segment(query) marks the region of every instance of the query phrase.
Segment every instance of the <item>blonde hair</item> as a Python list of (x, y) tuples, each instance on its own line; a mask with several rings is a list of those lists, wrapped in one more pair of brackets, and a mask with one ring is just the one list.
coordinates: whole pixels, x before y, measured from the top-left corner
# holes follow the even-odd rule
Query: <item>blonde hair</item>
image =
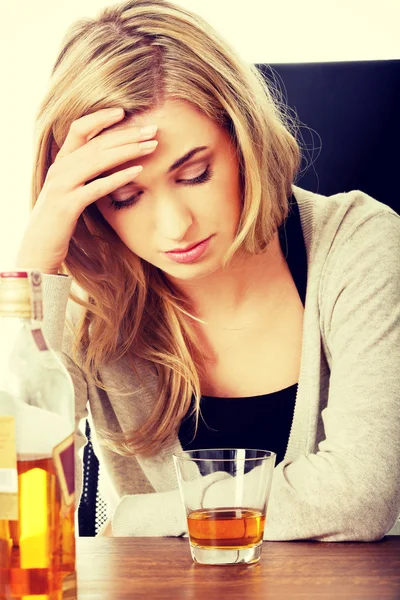
[[(300, 150), (294, 135), (290, 130), (290, 119), (256, 67), (242, 62), (224, 40), (199, 16), (163, 0), (132, 0), (104, 9), (97, 19), (80, 20), (69, 29), (54, 67), (49, 91), (40, 108), (36, 131), (38, 139), (31, 199), (35, 205), (52, 161), (52, 145), (61, 146), (73, 121), (86, 114), (108, 107), (123, 107), (127, 115), (138, 114), (158, 106), (167, 99), (187, 100), (215, 122), (228, 130), (237, 152), (242, 195), (242, 211), (236, 237), (224, 261), (225, 266), (237, 251), (259, 254), (264, 251), (288, 213), (288, 199), (292, 192), (291, 186), (300, 165)], [(126, 356), (133, 370), (141, 358), (157, 372), (158, 397), (149, 419), (135, 430), (123, 435), (102, 433), (103, 442), (121, 454), (154, 455), (176, 432), (194, 397), (197, 420), (201, 395), (199, 375), (204, 367), (202, 358), (196, 350), (196, 339), (188, 303), (168, 282), (161, 272), (129, 251), (99, 212), (93, 203), (80, 217), (63, 268), (87, 294), (87, 301), (72, 293), (70, 298), (85, 308), (84, 313), (76, 328), (74, 357), (81, 353), (82, 366), (99, 387), (104, 387), (98, 375), (100, 365), (118, 360)]]

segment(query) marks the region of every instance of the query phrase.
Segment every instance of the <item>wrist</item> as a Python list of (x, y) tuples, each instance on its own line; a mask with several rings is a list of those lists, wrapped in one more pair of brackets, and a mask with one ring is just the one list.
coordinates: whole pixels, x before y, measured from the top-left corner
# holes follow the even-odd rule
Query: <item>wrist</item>
[(44, 274), (55, 275), (59, 275), (59, 267), (51, 267), (43, 265), (41, 266), (39, 262), (34, 262), (31, 260), (25, 260), (21, 257), (22, 258), (18, 257), (13, 267), (17, 270), (37, 270)]

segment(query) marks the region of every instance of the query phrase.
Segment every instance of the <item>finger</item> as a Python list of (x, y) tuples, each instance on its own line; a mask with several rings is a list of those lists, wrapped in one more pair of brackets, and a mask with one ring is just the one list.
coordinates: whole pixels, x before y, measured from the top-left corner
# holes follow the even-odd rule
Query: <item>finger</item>
[(87, 145), (88, 150), (96, 152), (123, 145), (148, 140), (154, 137), (158, 129), (156, 125), (147, 126), (142, 128), (138, 127), (136, 124), (132, 124), (123, 128), (115, 129), (109, 129), (103, 132), (95, 138), (89, 141)]
[(61, 180), (68, 183), (68, 188), (73, 189), (81, 186), (116, 167), (120, 166), (149, 154), (153, 152), (158, 144), (157, 140), (151, 140), (147, 141), (131, 143), (102, 151), (89, 153), (86, 147), (78, 150), (72, 155), (66, 156), (60, 167), (63, 171), (56, 176)]
[(70, 154), (75, 150), (81, 147), (98, 134), (104, 129), (120, 121), (124, 115), (123, 109), (103, 109), (84, 116), (72, 122), (66, 138), (57, 155), (57, 159)]
[(105, 177), (98, 178), (84, 186), (75, 194), (77, 204), (79, 204), (78, 209), (80, 213), (90, 204), (110, 194), (119, 188), (133, 181), (143, 169), (142, 165), (138, 165), (114, 173)]

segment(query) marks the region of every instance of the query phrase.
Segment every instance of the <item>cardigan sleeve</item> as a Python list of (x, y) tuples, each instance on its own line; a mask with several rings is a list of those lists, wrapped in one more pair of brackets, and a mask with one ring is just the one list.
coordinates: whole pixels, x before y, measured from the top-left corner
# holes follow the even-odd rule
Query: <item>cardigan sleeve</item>
[(274, 477), (265, 536), (269, 540), (311, 539), (323, 541), (375, 541), (381, 539), (395, 523), (400, 513), (400, 217), (393, 212), (383, 211), (355, 225), (325, 270), (325, 278), (320, 289), (321, 322), (323, 345), (330, 367), (328, 406), (322, 411), (325, 436), (316, 453), (301, 457), (289, 464), (278, 465)]
[(88, 398), (87, 382), (82, 371), (70, 356), (70, 349), (72, 345), (72, 337), (65, 325), (68, 299), (72, 281), (71, 276), (42, 274), (43, 282), (43, 312), (44, 316), (43, 329), (47, 340), (51, 347), (59, 354), (73, 381), (75, 396), (75, 499), (76, 509), (78, 508), (82, 491), (82, 463), (79, 452), (87, 442), (86, 436), (81, 431), (79, 427), (81, 420), (88, 416), (87, 406)]

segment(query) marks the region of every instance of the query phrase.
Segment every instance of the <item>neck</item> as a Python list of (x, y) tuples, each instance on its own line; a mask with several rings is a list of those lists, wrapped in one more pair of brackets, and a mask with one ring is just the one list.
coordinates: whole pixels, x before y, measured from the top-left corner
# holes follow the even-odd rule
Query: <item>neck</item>
[(262, 297), (264, 302), (273, 299), (275, 284), (286, 264), (280, 245), (278, 234), (276, 234), (264, 253), (259, 255), (245, 255), (238, 258), (234, 257), (225, 270), (220, 269), (200, 279), (193, 281), (174, 281), (174, 285), (181, 291), (191, 304), (195, 316), (209, 324), (219, 323), (221, 327), (225, 323), (231, 324), (241, 319), (242, 315), (248, 311), (257, 299)]

